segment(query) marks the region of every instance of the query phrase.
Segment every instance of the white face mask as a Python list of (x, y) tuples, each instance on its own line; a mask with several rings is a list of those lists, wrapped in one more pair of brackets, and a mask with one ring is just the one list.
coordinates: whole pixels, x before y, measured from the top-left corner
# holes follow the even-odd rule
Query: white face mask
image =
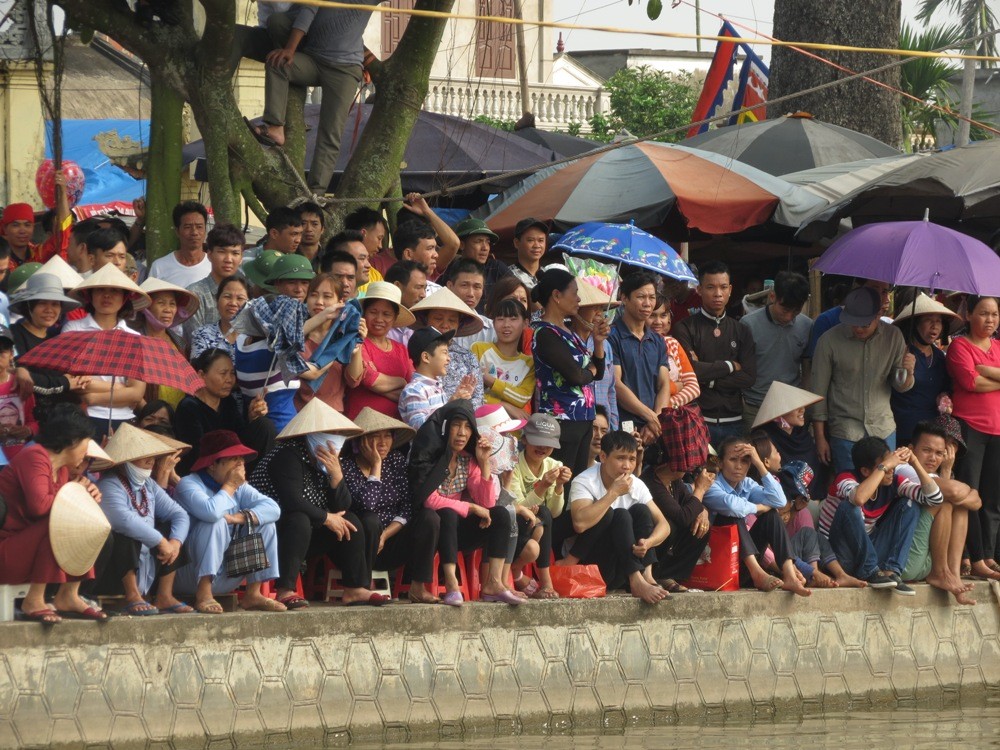
[[(347, 439), (346, 436), (323, 433), (313, 433), (305, 436), (308, 449), (315, 460), (318, 448), (322, 448), (329, 449), (328, 442), (339, 453)], [(321, 466), (321, 471), (325, 472), (325, 467)]]
[(151, 476), (152, 472), (152, 467), (147, 469), (143, 469), (130, 462), (126, 462), (124, 465), (127, 477), (132, 485), (139, 486), (143, 485)]

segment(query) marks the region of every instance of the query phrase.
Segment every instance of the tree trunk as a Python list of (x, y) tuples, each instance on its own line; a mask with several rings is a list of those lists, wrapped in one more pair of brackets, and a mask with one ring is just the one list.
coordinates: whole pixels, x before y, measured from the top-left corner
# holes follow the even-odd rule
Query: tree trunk
[(959, 114), (963, 119), (959, 119), (955, 142), (955, 146), (963, 146), (968, 144), (970, 139), (971, 119), (973, 106), (976, 71), (976, 60), (965, 60), (962, 75)]
[[(377, 97), (368, 121), (339, 185), (338, 196), (382, 197), (387, 195), (399, 178), (400, 166), (411, 133), (428, 91), (430, 70), (445, 27), (445, 20), (413, 16), (410, 20), (398, 46), (386, 63), (377, 81)], [(454, 0), (417, 0), (416, 9), (450, 12)], [(346, 215), (359, 206), (353, 203), (336, 203), (331, 212), (334, 226), (339, 226)]]
[[(798, 0), (775, 0), (773, 36), (781, 40), (825, 43), (878, 48), (894, 48), (898, 47), (901, 10), (901, 0), (882, 0), (877, 3), (859, 3), (854, 0), (827, 0), (821, 3)], [(818, 119), (865, 133), (885, 143), (898, 147), (902, 141), (899, 94), (863, 80), (857, 80), (812, 94), (800, 96), (769, 109), (770, 118), (796, 111), (807, 111)], [(774, 47), (770, 69), (769, 98), (777, 98), (845, 77), (845, 73), (787, 47)], [(888, 63), (892, 59), (884, 55), (820, 50), (820, 55), (855, 72), (871, 69)], [(901, 84), (898, 67), (872, 77), (896, 88)]]
[(183, 145), (183, 99), (167, 85), (155, 78), (151, 82), (150, 140), (146, 161), (147, 185), (146, 198), (146, 255), (149, 263), (173, 250), (176, 243), (172, 220), (172, 211), (180, 199), (180, 179), (182, 167), (181, 149)]

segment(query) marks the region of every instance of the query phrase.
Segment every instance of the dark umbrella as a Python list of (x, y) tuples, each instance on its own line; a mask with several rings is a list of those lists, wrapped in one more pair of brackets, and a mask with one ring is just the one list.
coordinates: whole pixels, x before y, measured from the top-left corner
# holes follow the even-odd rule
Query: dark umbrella
[(1000, 140), (989, 140), (934, 153), (918, 159), (907, 160), (905, 165), (867, 183), (803, 222), (797, 237), (809, 241), (834, 234), (842, 218), (851, 218), (855, 226), (880, 221), (920, 220), (927, 209), (937, 224), (961, 225), (963, 230), (979, 230), (988, 235), (1000, 226)]
[(784, 117), (747, 124), (732, 125), (711, 130), (683, 141), (683, 145), (717, 153), (737, 160), (773, 175), (779, 175), (834, 164), (871, 158), (900, 155), (898, 150), (862, 133), (817, 120), (807, 113), (798, 112)]
[(561, 157), (575, 156), (589, 152), (603, 145), (601, 143), (563, 133), (542, 130), (535, 127), (527, 127), (519, 129), (514, 129), (514, 135), (551, 150)]
[[(552, 149), (531, 143), (513, 133), (457, 117), (420, 111), (404, 155), (405, 166), (401, 171), (403, 192), (427, 192), (555, 161), (556, 155)], [(363, 104), (352, 108), (343, 134), (338, 162), (329, 188), (333, 193), (369, 118), (373, 104)], [(307, 105), (305, 109), (306, 137), (306, 165), (311, 164), (319, 119), (320, 105)], [(183, 152), (184, 164), (197, 160), (195, 179), (208, 181), (203, 140), (185, 145)], [(478, 188), (483, 191), (495, 192), (516, 182), (518, 178), (504, 178)]]

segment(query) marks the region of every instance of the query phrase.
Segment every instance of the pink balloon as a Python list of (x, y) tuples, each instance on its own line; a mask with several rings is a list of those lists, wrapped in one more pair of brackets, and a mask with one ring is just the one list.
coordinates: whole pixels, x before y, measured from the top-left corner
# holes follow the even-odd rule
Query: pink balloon
[[(50, 159), (46, 159), (39, 167), (36, 173), (36, 188), (43, 203), (48, 208), (54, 208), (56, 203), (55, 186), (55, 176), (56, 172), (54, 162)], [(70, 206), (76, 205), (82, 196), (85, 186), (85, 176), (83, 171), (77, 163), (70, 161), (62, 161), (62, 171), (66, 179), (67, 198)]]

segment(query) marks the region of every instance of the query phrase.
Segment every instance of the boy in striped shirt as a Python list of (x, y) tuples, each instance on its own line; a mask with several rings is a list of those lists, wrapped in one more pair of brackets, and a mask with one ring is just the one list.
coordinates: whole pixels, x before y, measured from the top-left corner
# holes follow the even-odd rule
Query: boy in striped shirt
[[(843, 472), (836, 477), (822, 506), (819, 518), (819, 533), (828, 539), (832, 551), (847, 573), (867, 582), (871, 588), (890, 588), (902, 595), (914, 595), (914, 590), (903, 583), (900, 574), (905, 567), (922, 505), (939, 505), (944, 498), (937, 484), (907, 447), (892, 451), (882, 438), (865, 437), (852, 447), (853, 471)], [(918, 482), (897, 474), (896, 468), (908, 463), (917, 474)]]

